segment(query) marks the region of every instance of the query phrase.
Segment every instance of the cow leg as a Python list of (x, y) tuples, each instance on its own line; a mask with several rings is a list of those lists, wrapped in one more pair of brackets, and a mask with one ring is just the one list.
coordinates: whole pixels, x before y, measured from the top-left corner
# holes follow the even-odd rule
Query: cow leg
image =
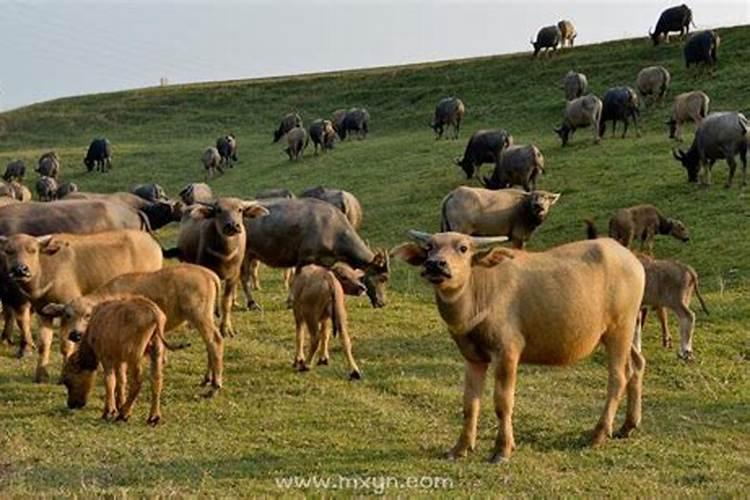
[(151, 345), (150, 353), (151, 361), (150, 365), (151, 373), (151, 406), (147, 423), (152, 426), (156, 425), (161, 421), (160, 400), (163, 384), (163, 372), (165, 347), (163, 343), (160, 339), (153, 339)]
[(512, 425), (512, 416), (517, 369), (519, 355), (511, 350), (502, 353), (497, 361), (495, 373), (495, 385), (494, 396), (495, 412), (499, 422), (497, 435), (494, 449), (489, 461), (493, 463), (498, 463), (508, 459), (515, 446)]
[(727, 154), (726, 157), (726, 161), (729, 167), (729, 176), (726, 183), (724, 187), (728, 189), (731, 187), (737, 166), (736, 161), (733, 154)]
[(137, 355), (127, 361), (129, 375), (130, 375), (126, 400), (122, 408), (120, 408), (117, 420), (127, 421), (131, 417), (133, 404), (139, 393), (142, 385), (142, 378), (140, 362), (140, 357)]
[(255, 282), (253, 278), (253, 268), (255, 260), (246, 256), (243, 260), (241, 267), (240, 282), (247, 301), (247, 306), (248, 310), (254, 310), (261, 311), (262, 309), (258, 303), (255, 300), (252, 293), (252, 289)]
[(219, 330), (217, 329), (213, 319), (212, 312), (213, 307), (209, 307), (203, 314), (201, 318), (197, 318), (193, 322), (195, 327), (199, 332), (203, 338), (207, 353), (207, 366), (202, 385), (210, 384), (214, 390), (209, 393), (210, 396), (217, 390), (221, 389), (223, 385), (223, 338)]
[(21, 339), (17, 353), (17, 357), (21, 358), (22, 357), (36, 348), (31, 331), (31, 307), (30, 303), (25, 303), (15, 310), (10, 310), (15, 316), (17, 325), (21, 332)]
[(655, 310), (657, 314), (660, 324), (662, 333), (662, 344), (664, 348), (671, 349), (672, 345), (672, 338), (668, 326), (668, 321), (667, 312), (664, 307), (656, 307)]
[(693, 359), (692, 347), (692, 343), (695, 321), (695, 315), (686, 303), (684, 303), (674, 309), (674, 311), (678, 318), (680, 333), (680, 348), (679, 357), (685, 361), (689, 361)]
[(115, 394), (117, 382), (117, 376), (115, 367), (111, 365), (107, 365), (104, 369), (105, 393), (105, 407), (101, 418), (107, 420), (117, 415), (117, 411)]
[(329, 352), (330, 330), (329, 325), (327, 320), (320, 321), (320, 345), (318, 351), (320, 355), (316, 365), (328, 365), (330, 357)]
[(307, 357), (308, 362), (298, 365), (298, 371), (308, 371), (310, 366), (314, 365), (319, 343), (319, 331), (318, 333), (319, 323), (317, 319), (309, 316), (304, 317), (305, 327), (308, 333), (310, 341), (310, 346)]
[(343, 350), (350, 368), (350, 380), (358, 380), (362, 378), (361, 372), (353, 356), (351, 340), (349, 336), (347, 328), (343, 328), (339, 333)]
[(39, 332), (38, 362), (34, 381), (37, 383), (46, 383), (49, 379), (49, 374), (48, 370), (49, 364), (51, 346), (53, 338), (53, 328), (52, 321), (42, 316)]
[(622, 135), (621, 138), (625, 138), (629, 125), (629, 120), (627, 117), (624, 121), (624, 130)]
[(119, 411), (123, 408), (125, 401), (126, 397), (127, 379), (127, 364), (123, 362), (117, 366), (116, 375), (116, 400), (115, 405), (117, 410)]
[(631, 321), (630, 324), (621, 325), (606, 332), (602, 339), (608, 355), (608, 375), (607, 397), (604, 409), (599, 421), (594, 429), (592, 446), (602, 445), (607, 438), (611, 437), (614, 418), (621, 399), (625, 390), (628, 379), (626, 373), (631, 350), (634, 326)]
[(295, 313), (295, 357), (293, 365), (293, 368), (301, 369), (306, 366), (305, 362), (304, 347), (304, 340), (305, 334), (304, 319), (299, 315)]
[(742, 185), (743, 187), (747, 186), (747, 144), (741, 148), (739, 153), (740, 157), (740, 160), (742, 164), (742, 175), (743, 173)]
[(641, 136), (640, 131), (638, 125), (638, 121), (637, 114), (633, 112), (632, 117), (634, 126), (636, 134), (636, 137), (640, 137)]
[(476, 432), (480, 409), (481, 395), (483, 390), (485, 377), (489, 364), (481, 362), (477, 363), (465, 360), (465, 374), (463, 404), (463, 426), (462, 431), (455, 446), (445, 454), (447, 458), (453, 460), (459, 458), (465, 457), (469, 451), (474, 451), (476, 444)]
[(227, 336), (232, 337), (235, 335), (231, 320), (231, 312), (233, 299), (237, 286), (237, 279), (230, 279), (226, 280), (221, 300), (221, 310), (220, 331), (222, 336), (226, 338)]
[(7, 304), (3, 304), (3, 315), (4, 323), (2, 335), (0, 339), (0, 343), (3, 343), (9, 345), (13, 345), (12, 332), (13, 334), (13, 325), (15, 321), (15, 315), (11, 307)]
[(617, 124), (617, 120), (613, 120), (612, 123), (612, 132), (611, 136), (614, 138), (615, 137), (615, 133)]
[(627, 386), (627, 402), (626, 417), (624, 423), (616, 435), (621, 438), (626, 438), (630, 436), (633, 430), (637, 429), (640, 425), (642, 416), (642, 386), (646, 362), (644, 357), (641, 353), (635, 346), (631, 346), (628, 368), (629, 376)]
[(252, 290), (256, 290), (261, 291), (261, 285), (259, 276), (260, 260), (250, 260), (250, 270), (252, 282)]

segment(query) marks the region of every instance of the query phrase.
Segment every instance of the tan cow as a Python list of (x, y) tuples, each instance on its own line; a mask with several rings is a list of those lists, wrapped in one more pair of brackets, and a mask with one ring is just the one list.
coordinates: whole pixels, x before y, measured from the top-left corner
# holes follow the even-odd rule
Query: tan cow
[(681, 128), (683, 124), (692, 120), (697, 128), (708, 114), (710, 101), (709, 97), (703, 91), (693, 91), (680, 94), (675, 97), (670, 120), (666, 122), (670, 129), (670, 138), (682, 140)]
[(119, 276), (91, 293), (77, 298), (66, 304), (49, 304), (42, 310), (43, 314), (52, 317), (61, 317), (61, 330), (64, 334), (85, 331), (94, 308), (100, 303), (120, 294), (130, 294), (143, 296), (153, 301), (166, 314), (167, 320), (164, 331), (169, 333), (186, 322), (201, 335), (206, 346), (208, 362), (203, 384), (212, 384), (211, 395), (222, 387), (223, 361), (223, 340), (214, 321), (214, 314), (221, 286), (218, 276), (213, 272), (203, 267), (191, 264), (177, 264), (152, 272), (130, 273)]
[(202, 155), (201, 160), (205, 170), (205, 179), (208, 180), (214, 177), (214, 176), (217, 171), (221, 176), (224, 172), (222, 166), (222, 158), (217, 148), (213, 147), (208, 147)]
[(636, 86), (641, 98), (644, 102), (653, 104), (661, 100), (667, 93), (671, 80), (671, 76), (668, 70), (662, 66), (649, 66), (641, 70), (637, 75)]
[[(22, 331), (25, 345), (33, 345), (31, 334), (31, 310), (39, 312), (49, 303), (67, 303), (78, 297), (92, 292), (115, 277), (128, 272), (153, 271), (162, 268), (162, 248), (149, 233), (132, 230), (120, 230), (86, 235), (60, 234), (37, 237), (21, 234), (10, 236), (0, 236), (0, 251), (11, 279), (28, 301), (20, 307), (17, 320)], [(48, 380), (48, 369), (53, 330), (53, 318), (41, 315), (39, 334), (39, 358), (34, 381), (40, 382)], [(62, 356), (67, 357), (71, 346), (63, 337), (60, 344)]]
[(657, 314), (661, 325), (662, 333), (662, 343), (665, 348), (671, 348), (672, 340), (667, 324), (666, 308), (672, 310), (678, 318), (680, 331), (680, 344), (679, 355), (681, 359), (689, 360), (693, 358), (692, 347), (692, 341), (695, 323), (695, 315), (690, 308), (691, 299), (694, 290), (705, 313), (709, 314), (708, 310), (699, 290), (698, 276), (695, 270), (690, 266), (674, 260), (663, 260), (640, 254), (638, 258), (644, 267), (646, 275), (646, 282), (642, 313), (642, 323), (645, 324), (648, 307), (652, 307)]
[(220, 331), (223, 336), (233, 336), (234, 332), (231, 321), (231, 309), (239, 280), (241, 266), (245, 255), (246, 237), (243, 218), (261, 217), (268, 214), (268, 210), (254, 201), (245, 201), (235, 198), (219, 198), (214, 203), (193, 205), (183, 216), (176, 248), (164, 252), (166, 257), (178, 257), (181, 261), (201, 265), (215, 272), (225, 285), (220, 307), (221, 313)]
[(628, 400), (625, 422), (619, 432), (625, 438), (640, 425), (642, 384), (645, 361), (634, 341), (645, 282), (644, 269), (631, 252), (611, 239), (573, 242), (537, 254), (497, 246), (507, 238), (476, 238), (457, 233), (428, 234), (410, 230), (410, 236), (418, 243), (405, 243), (392, 252), (413, 266), (421, 266), (423, 277), (433, 285), (438, 310), (465, 360), (464, 425), (457, 443), (448, 453), (449, 458), (462, 457), (475, 448), (481, 395), (487, 370), (493, 363), (495, 412), (499, 421), (499, 430), (490, 461), (497, 462), (507, 459), (515, 446), (511, 418), (513, 407), (518, 363), (568, 366), (587, 357), (602, 343), (607, 353), (609, 373), (606, 404), (593, 436), (593, 445), (602, 444), (612, 433), (613, 422), (621, 397), (627, 392)]
[(664, 216), (660, 210), (651, 204), (643, 204), (617, 210), (609, 222), (609, 236), (629, 248), (635, 240), (641, 240), (641, 250), (653, 253), (653, 243), (656, 235), (669, 235), (683, 242), (689, 242), (689, 233), (685, 224), (680, 220)]
[(307, 265), (298, 270), (295, 276), (292, 288), (293, 308), (296, 327), (296, 354), (293, 366), (300, 371), (309, 370), (304, 351), (304, 330), (306, 329), (310, 337), (309, 365), (313, 365), (317, 359), (318, 364), (327, 365), (329, 358), (328, 346), (329, 338), (328, 320), (330, 319), (334, 336), (339, 334), (344, 352), (350, 367), (350, 379), (361, 379), (361, 373), (352, 355), (350, 338), (348, 333), (347, 316), (344, 294), (361, 295), (367, 290), (361, 280), (364, 274), (362, 271), (356, 271), (344, 263), (338, 263), (329, 269), (316, 265)]
[(148, 353), (151, 363), (151, 407), (147, 421), (148, 425), (157, 425), (161, 419), (160, 398), (163, 382), (163, 368), (165, 360), (165, 347), (171, 348), (164, 339), (165, 314), (151, 301), (139, 295), (102, 302), (93, 309), (88, 329), (83, 335), (77, 332), (70, 335), (70, 340), (80, 343), (80, 347), (66, 362), (63, 369), (63, 383), (68, 391), (67, 404), (71, 410), (84, 407), (93, 386), (98, 365), (103, 367), (106, 391), (105, 405), (102, 418), (108, 420), (113, 418), (127, 422), (132, 413), (132, 406), (140, 391), (142, 383), (141, 368), (142, 358)]
[(573, 47), (575, 38), (577, 37), (577, 33), (575, 27), (571, 21), (567, 20), (560, 20), (557, 25), (560, 31), (561, 35), (561, 48), (563, 48), (567, 45), (569, 47)]

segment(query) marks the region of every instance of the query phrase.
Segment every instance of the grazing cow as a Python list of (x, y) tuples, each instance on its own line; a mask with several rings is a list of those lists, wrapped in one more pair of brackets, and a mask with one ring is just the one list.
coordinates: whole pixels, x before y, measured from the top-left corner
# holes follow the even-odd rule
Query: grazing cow
[(612, 121), (612, 136), (614, 136), (617, 122), (621, 120), (624, 124), (624, 130), (622, 136), (623, 139), (626, 135), (630, 121), (632, 120), (635, 126), (637, 136), (640, 137), (638, 126), (637, 118), (639, 114), (639, 101), (636, 93), (631, 87), (615, 87), (607, 90), (602, 99), (602, 112), (599, 124), (599, 134), (602, 138), (606, 130), (606, 125), (607, 121)]
[(89, 147), (86, 155), (84, 159), (84, 164), (89, 172), (95, 169), (103, 172), (111, 169), (112, 155), (112, 150), (111, 143), (105, 138), (97, 138), (92, 141)]
[(84, 335), (76, 334), (70, 336), (70, 340), (80, 344), (80, 348), (66, 362), (63, 369), (63, 382), (67, 390), (67, 404), (70, 409), (84, 408), (95, 381), (96, 369), (100, 363), (103, 369), (106, 389), (105, 404), (102, 418), (108, 420), (115, 418), (119, 421), (127, 421), (132, 413), (132, 406), (140, 391), (142, 383), (141, 366), (142, 358), (148, 353), (151, 364), (151, 407), (147, 421), (149, 425), (156, 425), (161, 421), (160, 398), (163, 382), (163, 369), (165, 362), (165, 348), (171, 348), (164, 338), (165, 315), (156, 304), (144, 297), (134, 296), (106, 301), (94, 308), (88, 330)]
[(93, 309), (103, 301), (125, 294), (131, 294), (145, 297), (153, 301), (166, 315), (165, 332), (173, 331), (186, 322), (201, 335), (205, 344), (208, 358), (207, 369), (202, 383), (212, 385), (211, 395), (222, 387), (223, 361), (223, 340), (214, 320), (214, 313), (221, 288), (221, 284), (216, 274), (206, 268), (190, 264), (177, 264), (152, 272), (127, 273), (117, 277), (90, 293), (65, 304), (49, 304), (41, 312), (50, 317), (60, 317), (63, 335), (85, 333)]
[(575, 27), (571, 21), (567, 20), (562, 20), (558, 22), (557, 26), (561, 34), (561, 46), (563, 49), (566, 45), (573, 48), (575, 38), (577, 37), (577, 33)]
[(317, 156), (319, 145), (323, 152), (334, 148), (334, 142), (336, 135), (334, 128), (330, 120), (319, 119), (314, 121), (313, 121), (309, 128), (309, 136), (312, 140), (315, 149), (315, 153)]
[(549, 56), (549, 49), (556, 51), (561, 42), (562, 36), (560, 28), (556, 25), (542, 27), (537, 34), (536, 41), (532, 40), (530, 42), (534, 48), (534, 57), (537, 57), (538, 53), (543, 49), (545, 50), (545, 54)]
[(303, 128), (303, 123), (301, 118), (298, 113), (289, 113), (283, 117), (280, 123), (278, 128), (274, 131), (273, 136), (273, 143), (277, 143), (281, 138), (291, 130), (296, 127)]
[(647, 104), (650, 97), (652, 103), (660, 101), (666, 94), (671, 81), (671, 76), (667, 69), (662, 66), (649, 66), (641, 70), (637, 75), (636, 86), (641, 97)]
[[(141, 231), (120, 230), (91, 234), (56, 234), (38, 237), (25, 234), (14, 234), (10, 236), (0, 236), (0, 252), (12, 283), (35, 311), (40, 312), (49, 303), (66, 303), (77, 297), (91, 292), (120, 274), (139, 271), (152, 271), (162, 268), (161, 247), (150, 234)], [(52, 319), (41, 314), (39, 357), (35, 379), (38, 383), (47, 380), (52, 333)], [(30, 308), (26, 306), (16, 310), (23, 333), (24, 345), (33, 345), (30, 329)], [(66, 358), (70, 347), (66, 339), (61, 338), (61, 351)]]
[(189, 206), (198, 203), (208, 203), (213, 201), (214, 197), (211, 188), (206, 183), (192, 183), (187, 185), (180, 191), (178, 196), (185, 206)]
[(725, 159), (729, 167), (729, 175), (725, 187), (731, 187), (737, 164), (734, 156), (739, 154), (743, 171), (743, 186), (747, 185), (748, 120), (743, 114), (734, 112), (716, 112), (710, 114), (702, 120), (696, 131), (694, 139), (689, 150), (685, 152), (681, 149), (673, 150), (673, 155), (687, 170), (689, 182), (698, 182), (699, 178), (703, 185), (711, 185), (711, 170), (716, 160)]
[(701, 124), (702, 120), (707, 116), (710, 102), (709, 98), (703, 91), (693, 91), (680, 94), (676, 96), (673, 105), (671, 117), (666, 123), (669, 127), (669, 137), (681, 141), (682, 139), (681, 129), (682, 125), (690, 120), (694, 122), (697, 128)]
[(517, 368), (519, 363), (567, 366), (587, 357), (602, 343), (607, 353), (609, 375), (605, 408), (593, 434), (593, 445), (602, 444), (612, 433), (613, 422), (621, 396), (627, 392), (628, 401), (625, 421), (618, 434), (625, 438), (640, 425), (642, 385), (645, 360), (634, 340), (639, 332), (638, 316), (645, 284), (644, 269), (631, 252), (609, 239), (573, 242), (542, 252), (526, 252), (497, 246), (507, 238), (478, 238), (456, 233), (428, 234), (410, 230), (410, 236), (418, 243), (405, 243), (391, 252), (411, 265), (421, 267), (423, 277), (433, 286), (438, 310), (465, 361), (464, 418), (463, 428), (456, 444), (447, 454), (452, 459), (463, 457), (475, 448), (481, 395), (487, 369), (494, 362), (495, 392), (494, 399), (499, 428), (490, 462), (499, 462), (508, 459), (515, 445), (511, 417), (513, 409)]
[[(297, 271), (292, 287), (293, 307), (296, 329), (296, 353), (293, 366), (300, 371), (306, 371), (315, 364), (327, 365), (329, 361), (328, 345), (329, 341), (328, 320), (330, 319), (334, 336), (339, 335), (344, 353), (349, 364), (351, 380), (361, 380), (361, 373), (353, 357), (347, 322), (347, 314), (344, 294), (361, 295), (367, 289), (361, 281), (362, 274), (339, 262), (330, 269), (313, 264), (304, 266)], [(310, 336), (309, 366), (304, 353), (304, 332), (305, 328)]]
[(26, 169), (25, 164), (22, 160), (15, 160), (8, 163), (6, 167), (5, 171), (3, 175), (3, 181), (10, 182), (14, 181), (18, 182), (22, 182), (25, 176)]
[(445, 128), (452, 126), (454, 131), (453, 138), (458, 139), (460, 130), (460, 126), (465, 114), (465, 107), (463, 102), (458, 97), (447, 97), (440, 100), (437, 105), (430, 126), (436, 134), (436, 140), (442, 138)]
[(554, 130), (560, 138), (562, 142), (562, 146), (566, 146), (570, 137), (579, 128), (591, 126), (596, 145), (600, 142), (600, 135), (599, 131), (602, 113), (602, 102), (597, 96), (591, 95), (587, 95), (567, 102), (561, 126)]
[[(643, 204), (617, 210), (609, 222), (609, 236), (629, 249), (635, 240), (641, 240), (641, 250), (653, 254), (653, 243), (656, 235), (669, 235), (683, 242), (688, 242), (690, 238), (687, 227), (682, 221), (664, 216), (661, 211), (652, 205)], [(597, 238), (597, 231), (592, 219), (586, 221), (589, 228), (589, 238)]]
[(441, 232), (456, 232), (474, 236), (507, 236), (515, 248), (523, 248), (534, 232), (546, 219), (552, 206), (558, 201), (560, 194), (543, 191), (534, 191), (530, 193), (515, 189), (504, 189), (496, 191), (462, 186), (449, 193), (441, 202)]
[(536, 187), (536, 178), (544, 173), (544, 157), (536, 145), (511, 145), (501, 153), (491, 177), (484, 177), (482, 184), (489, 189), (501, 189), (520, 185), (525, 191), (533, 191)]
[(692, 22), (694, 26), (691, 9), (684, 4), (682, 5), (671, 7), (663, 11), (658, 19), (655, 30), (652, 33), (649, 29), (649, 35), (652, 40), (654, 46), (658, 45), (661, 37), (664, 36), (665, 43), (669, 43), (669, 32), (679, 32), (680, 36), (689, 33), (689, 27)]
[(58, 155), (53, 151), (44, 153), (39, 159), (36, 171), (40, 176), (46, 176), (51, 177), (57, 180), (60, 172), (60, 163)]
[(337, 132), (341, 140), (345, 140), (348, 134), (356, 135), (358, 139), (365, 139), (369, 131), (369, 124), (370, 116), (368, 111), (364, 108), (352, 108), (346, 112), (340, 128)]
[(66, 197), (72, 193), (80, 191), (77, 183), (67, 182), (66, 183), (60, 184), (57, 191), (56, 196), (57, 199), (62, 199)]
[(481, 165), (485, 163), (496, 163), (498, 160), (503, 150), (513, 144), (513, 138), (505, 129), (482, 129), (473, 133), (467, 144), (463, 157), (454, 159), (455, 164), (463, 169), (468, 179), (479, 176)]
[(148, 183), (146, 184), (140, 184), (133, 187), (132, 186), (131, 193), (149, 202), (154, 203), (160, 201), (170, 201), (162, 186), (156, 183)]
[(178, 257), (181, 261), (201, 265), (215, 272), (225, 285), (221, 301), (221, 316), (220, 331), (223, 336), (234, 336), (234, 331), (231, 320), (231, 309), (239, 280), (241, 266), (245, 255), (246, 237), (243, 218), (261, 218), (269, 212), (255, 201), (245, 201), (235, 198), (220, 198), (211, 203), (201, 203), (194, 206), (183, 215), (177, 242), (177, 248), (165, 251), (165, 257)]
[(182, 211), (178, 203), (158, 200), (154, 202), (150, 202), (141, 197), (134, 194), (126, 192), (104, 193), (90, 193), (77, 191), (66, 196), (66, 200), (99, 200), (122, 204), (146, 216), (150, 229), (157, 230), (172, 222), (177, 222), (181, 220)]
[(350, 223), (355, 230), (359, 230), (362, 224), (363, 212), (359, 200), (351, 193), (347, 191), (316, 186), (305, 190), (300, 193), (300, 198), (315, 198), (329, 203), (336, 207), (343, 212)]
[(229, 168), (233, 168), (233, 164), (238, 161), (237, 154), (237, 143), (236, 138), (232, 133), (225, 136), (219, 137), (216, 142), (216, 149), (221, 158), (221, 162), (224, 166), (228, 166)]
[(308, 146), (309, 138), (305, 129), (301, 127), (296, 127), (287, 132), (287, 147), (284, 151), (289, 157), (290, 161), (294, 160), (295, 161), (300, 159), (303, 155), (303, 151)]
[(293, 200), (272, 200), (264, 203), (270, 212), (268, 216), (256, 219), (245, 219), (247, 238), (247, 252), (242, 270), (242, 281), (249, 309), (259, 308), (250, 291), (250, 270), (252, 260), (259, 260), (269, 266), (279, 268), (301, 267), (307, 264), (316, 264), (330, 267), (336, 262), (342, 262), (365, 272), (363, 281), (367, 287), (367, 294), (373, 307), (383, 307), (385, 303), (385, 289), (389, 276), (389, 263), (387, 254), (382, 251), (373, 252), (360, 237), (342, 212), (332, 205), (317, 199), (302, 198)]
[(39, 201), (46, 202), (53, 201), (57, 195), (58, 185), (56, 181), (53, 177), (45, 176), (41, 176), (36, 183), (36, 191)]
[(205, 180), (208, 180), (214, 177), (216, 171), (220, 172), (218, 173), (223, 175), (224, 171), (222, 165), (222, 158), (217, 148), (213, 147), (208, 147), (201, 156), (201, 160), (205, 170)]
[(716, 31), (704, 31), (693, 34), (686, 42), (683, 51), (687, 69), (692, 65), (704, 64), (706, 66), (715, 66), (718, 60), (717, 51), (720, 44), (720, 38)]
[(584, 95), (588, 87), (587, 78), (585, 74), (576, 72), (571, 70), (565, 75), (563, 82), (563, 87), (565, 91), (566, 100), (571, 101)]
[(667, 324), (667, 316), (666, 309), (672, 310), (679, 319), (680, 339), (679, 357), (685, 360), (693, 359), (692, 343), (695, 321), (695, 315), (690, 308), (691, 299), (694, 290), (705, 313), (709, 314), (708, 310), (699, 290), (698, 276), (695, 270), (690, 266), (674, 260), (664, 260), (654, 259), (645, 255), (638, 255), (638, 259), (644, 267), (646, 275), (646, 283), (643, 301), (642, 316), (641, 322), (645, 325), (648, 307), (653, 308), (659, 319), (662, 330), (662, 343), (665, 348), (671, 348), (672, 340)]

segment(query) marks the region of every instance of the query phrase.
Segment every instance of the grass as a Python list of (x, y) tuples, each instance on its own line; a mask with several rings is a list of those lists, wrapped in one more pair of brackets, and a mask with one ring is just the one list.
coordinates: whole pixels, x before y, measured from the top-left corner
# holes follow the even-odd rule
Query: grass
[[(439, 458), (457, 437), (461, 420), (462, 361), (436, 311), (427, 287), (405, 265), (395, 265), (386, 309), (372, 310), (365, 299), (348, 300), (356, 355), (365, 377), (360, 383), (347, 382), (344, 357), (336, 346), (331, 365), (303, 375), (293, 372), (293, 318), (284, 303), (278, 272), (264, 269), (263, 314), (237, 311), (234, 318), (241, 334), (226, 343), (226, 391), (212, 400), (201, 399), (197, 384), (206, 358), (198, 342), (189, 350), (170, 355), (163, 398), (165, 423), (154, 430), (145, 425), (148, 391), (141, 396), (130, 424), (101, 423), (102, 386), (84, 411), (66, 410), (63, 386), (31, 384), (35, 359), (14, 360), (12, 347), (0, 347), (0, 495), (212, 495), (373, 493), (372, 484), (331, 491), (313, 485), (285, 490), (276, 481), (288, 476), (443, 477), (453, 482), (449, 493), (514, 496), (743, 496), (750, 486), (750, 344), (747, 331), (750, 272), (747, 191), (721, 189), (728, 170), (722, 162), (714, 169), (714, 186), (704, 190), (687, 184), (685, 173), (672, 158), (665, 128), (669, 102), (643, 111), (640, 138), (609, 138), (594, 146), (589, 131), (581, 130), (564, 150), (553, 133), (564, 105), (559, 82), (570, 67), (587, 73), (593, 92), (632, 82), (641, 66), (659, 63), (673, 72), (671, 95), (698, 87), (710, 94), (712, 110), (748, 110), (750, 28), (722, 29), (721, 61), (715, 77), (689, 75), (683, 67), (678, 43), (653, 48), (644, 38), (582, 47), (534, 62), (526, 54), (308, 77), (179, 86), (57, 100), (1, 114), (0, 164), (19, 157), (31, 164), (50, 147), (62, 154), (63, 176), (87, 190), (115, 191), (139, 182), (157, 181), (173, 194), (185, 183), (201, 179), (200, 154), (221, 132), (237, 133), (241, 163), (211, 184), (217, 193), (248, 197), (261, 188), (288, 186), (296, 191), (319, 183), (351, 190), (361, 199), (366, 214), (362, 234), (374, 246), (393, 247), (410, 227), (437, 231), (440, 199), (464, 181), (453, 164), (472, 129), (494, 126), (506, 127), (520, 143), (536, 143), (546, 155), (547, 173), (539, 187), (564, 194), (530, 246), (537, 250), (583, 237), (582, 219), (594, 215), (602, 226), (615, 208), (650, 201), (688, 224), (693, 236), (689, 245), (662, 238), (656, 244), (657, 255), (687, 261), (698, 270), (711, 315), (699, 313), (694, 347), (698, 360), (688, 365), (661, 347), (656, 323), (647, 326), (644, 349), (647, 360), (643, 428), (634, 438), (591, 450), (586, 442), (605, 400), (606, 368), (602, 352), (568, 370), (524, 366), (520, 368), (514, 424), (519, 447), (508, 464), (493, 467), (483, 462), (493, 444), (496, 425), (488, 386), (481, 415), (478, 453), (455, 464)], [(270, 138), (281, 114), (298, 109), (307, 123), (342, 106), (366, 105), (372, 116), (372, 133), (366, 141), (346, 141), (329, 154), (290, 163)], [(468, 113), (461, 141), (435, 141), (426, 125), (438, 98), (456, 94), (466, 101)], [(106, 175), (86, 174), (80, 161), (91, 137), (106, 135), (115, 146), (114, 169)], [(444, 492), (429, 489), (389, 490), (390, 494)], [(175, 238), (175, 226), (161, 231), (165, 242)], [(60, 363), (55, 353), (53, 377)]]

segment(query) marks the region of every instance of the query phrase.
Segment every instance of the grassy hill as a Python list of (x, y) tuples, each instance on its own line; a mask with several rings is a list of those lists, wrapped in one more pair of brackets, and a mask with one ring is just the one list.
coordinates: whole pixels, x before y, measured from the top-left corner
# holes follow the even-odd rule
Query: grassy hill
[[(591, 450), (586, 443), (604, 402), (606, 379), (605, 358), (601, 353), (569, 370), (523, 366), (519, 372), (514, 423), (518, 448), (508, 465), (492, 466), (483, 463), (493, 444), (496, 426), (488, 382), (479, 427), (479, 451), (462, 463), (439, 459), (459, 434), (463, 364), (434, 307), (429, 291), (412, 269), (395, 265), (387, 308), (373, 311), (363, 298), (348, 300), (355, 355), (365, 376), (360, 383), (347, 382), (344, 358), (333, 339), (332, 365), (303, 375), (293, 372), (293, 318), (285, 307), (278, 272), (264, 269), (263, 313), (235, 312), (240, 335), (226, 342), (224, 393), (211, 400), (201, 399), (198, 383), (206, 358), (196, 336), (186, 330), (174, 334), (194, 341), (190, 351), (171, 354), (165, 377), (164, 425), (152, 430), (145, 425), (148, 391), (141, 394), (133, 420), (126, 425), (101, 423), (102, 387), (84, 411), (67, 411), (63, 386), (31, 384), (35, 359), (14, 360), (12, 347), (0, 347), (0, 494), (200, 494), (220, 495), (336, 493), (311, 486), (288, 490), (277, 482), (286, 477), (449, 478), (453, 493), (495, 495), (739, 495), (750, 488), (750, 344), (747, 331), (750, 291), (750, 209), (746, 190), (721, 188), (728, 171), (723, 161), (714, 168), (714, 185), (708, 190), (687, 184), (685, 171), (672, 159), (665, 126), (674, 94), (698, 88), (710, 94), (712, 110), (749, 110), (747, 51), (750, 27), (721, 29), (720, 64), (714, 77), (686, 72), (678, 43), (654, 48), (645, 38), (581, 47), (534, 62), (527, 54), (294, 78), (178, 86), (56, 100), (1, 115), (0, 164), (21, 157), (31, 166), (42, 152), (54, 147), (62, 155), (63, 177), (90, 191), (121, 191), (138, 182), (157, 181), (173, 194), (185, 183), (202, 179), (200, 153), (222, 133), (232, 131), (239, 137), (239, 165), (211, 183), (216, 193), (249, 197), (261, 188), (288, 187), (296, 191), (319, 183), (352, 191), (361, 199), (366, 214), (362, 233), (374, 247), (400, 244), (407, 228), (437, 230), (439, 201), (448, 191), (466, 182), (453, 162), (473, 129), (501, 126), (511, 131), (518, 143), (536, 143), (545, 153), (547, 172), (539, 187), (563, 193), (550, 217), (531, 242), (530, 249), (541, 249), (583, 237), (582, 218), (595, 216), (603, 227), (615, 208), (651, 201), (689, 226), (693, 239), (688, 245), (663, 237), (656, 244), (657, 255), (689, 262), (698, 270), (711, 315), (698, 313), (694, 363), (684, 363), (660, 346), (657, 324), (649, 322), (645, 337), (646, 372), (643, 428), (634, 438)], [(668, 102), (642, 111), (641, 137), (606, 138), (596, 147), (586, 129), (577, 134), (564, 150), (551, 129), (559, 124), (564, 102), (559, 80), (571, 67), (588, 74), (591, 90), (600, 95), (612, 85), (633, 85), (639, 68), (653, 64), (666, 65), (674, 78)], [(270, 137), (282, 114), (297, 109), (307, 123), (340, 107), (365, 105), (372, 115), (371, 134), (366, 141), (345, 141), (332, 152), (291, 164)], [(461, 141), (434, 141), (428, 122), (438, 98), (458, 94), (468, 106)], [(114, 145), (114, 169), (106, 175), (85, 173), (81, 160), (91, 138), (105, 134)], [(376, 493), (371, 481), (352, 485), (340, 493)], [(175, 237), (176, 226), (161, 232), (166, 242)], [(388, 489), (390, 493), (428, 491)], [(693, 135), (688, 126), (685, 148)]]

